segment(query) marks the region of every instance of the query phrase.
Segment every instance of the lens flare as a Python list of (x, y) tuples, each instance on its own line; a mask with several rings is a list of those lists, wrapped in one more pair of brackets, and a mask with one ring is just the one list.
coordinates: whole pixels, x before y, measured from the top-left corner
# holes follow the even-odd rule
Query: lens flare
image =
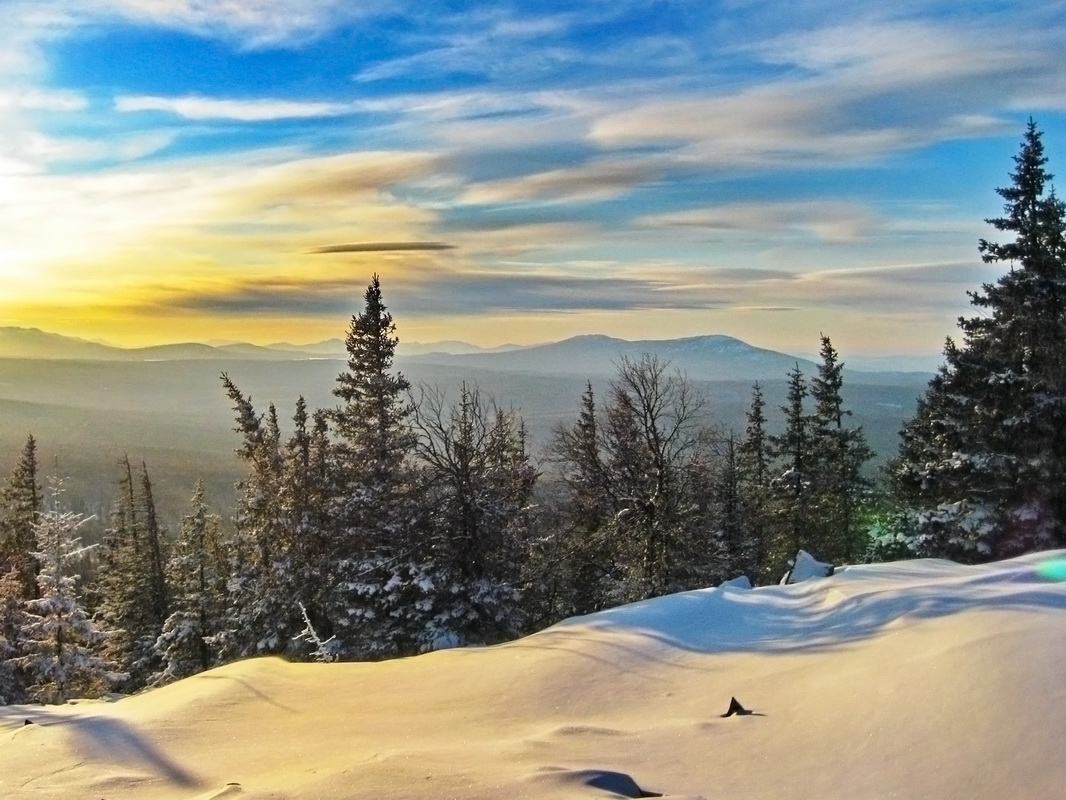
[(1047, 580), (1056, 581), (1066, 581), (1066, 558), (1058, 558), (1040, 562), (1036, 567), (1036, 574)]

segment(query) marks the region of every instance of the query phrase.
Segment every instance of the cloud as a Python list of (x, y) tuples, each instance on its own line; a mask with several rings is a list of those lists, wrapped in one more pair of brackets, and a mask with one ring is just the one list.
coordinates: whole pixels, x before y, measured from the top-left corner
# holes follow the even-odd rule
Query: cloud
[(851, 164), (885, 160), (887, 156), (948, 139), (1003, 132), (1003, 123), (987, 109), (1007, 107), (1015, 97), (1061, 73), (1049, 42), (1032, 42), (1033, 48), (1018, 48), (1015, 42), (998, 35), (994, 25), (925, 20), (845, 24), (781, 36), (737, 47), (740, 55), (755, 56), (766, 65), (785, 70), (780, 75), (730, 92), (693, 90), (660, 98), (643, 98), (596, 116), (590, 123), (590, 139), (605, 147), (658, 143), (673, 146), (693, 160), (717, 168)]
[(67, 90), (49, 90), (30, 88), (12, 89), (0, 91), (0, 109), (9, 110), (62, 112), (70, 112), (81, 111), (87, 108), (88, 102), (84, 95), (79, 92)]
[(671, 228), (694, 229), (714, 237), (733, 236), (756, 237), (762, 242), (798, 234), (833, 243), (853, 242), (867, 238), (884, 230), (883, 222), (875, 214), (854, 202), (817, 200), (804, 202), (739, 203), (642, 217), (637, 223), (653, 228)]
[(175, 98), (152, 96), (120, 96), (115, 99), (115, 110), (122, 112), (162, 111), (193, 120), (221, 119), (248, 122), (337, 116), (349, 113), (354, 109), (347, 103), (300, 102), (272, 99), (236, 100), (190, 96)]
[(273, 272), (299, 254), (330, 240), (413, 242), (433, 241), (425, 235), (436, 215), (389, 193), (394, 186), (433, 172), (434, 159), (419, 153), (361, 153), (315, 158), (268, 151), (241, 156), (177, 161), (162, 165), (144, 165), (66, 175), (0, 173), (0, 237), (5, 243), (0, 275), (53, 295), (86, 289), (119, 296), (155, 281), (165, 271), (197, 281), (204, 274), (239, 274), (243, 271)]
[[(490, 315), (501, 313), (554, 313), (651, 309), (709, 309), (719, 305), (713, 298), (696, 296), (650, 277), (587, 277), (576, 275), (451, 270), (428, 264), (401, 267), (388, 280), (388, 303), (397, 315), (405, 318)], [(282, 275), (267, 277), (249, 276), (223, 280), (206, 279), (194, 288), (168, 287), (146, 288), (129, 309), (143, 313), (153, 308), (231, 316), (268, 315), (328, 318), (342, 318), (359, 305), (366, 275)]]
[(472, 204), (491, 204), (536, 201), (575, 202), (603, 200), (624, 195), (634, 188), (655, 178), (661, 171), (649, 159), (616, 159), (545, 171), (514, 178), (472, 184), (461, 197), (461, 202)]
[(201, 36), (231, 40), (246, 48), (293, 47), (321, 37), (333, 30), (360, 18), (371, 17), (394, 10), (396, 4), (390, 0), (377, 0), (373, 3), (350, 2), (346, 0), (222, 0), (66, 0), (60, 4), (76, 17), (88, 21), (107, 16), (118, 17), (138, 23), (189, 31)]
[(437, 251), (454, 249), (455, 245), (439, 242), (426, 241), (422, 242), (372, 242), (352, 243), (320, 246), (307, 251), (312, 254), (385, 252), (424, 251)]
[(412, 52), (384, 60), (359, 70), (354, 77), (356, 81), (364, 83), (391, 80), (414, 75), (478, 75), (507, 82), (523, 76), (543, 76), (580, 59), (581, 50), (564, 43), (564, 36), (579, 19), (573, 14), (517, 15), (515, 11), (496, 6), (486, 6), (449, 14), (445, 13), (422, 19), (417, 34), (399, 38), (395, 45)]

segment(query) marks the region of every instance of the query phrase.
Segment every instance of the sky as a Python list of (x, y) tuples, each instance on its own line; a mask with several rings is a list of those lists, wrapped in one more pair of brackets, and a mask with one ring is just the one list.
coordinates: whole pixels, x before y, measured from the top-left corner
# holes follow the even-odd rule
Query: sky
[(820, 0), (610, 0), (418, 3), (405, 0), (0, 0), (0, 323), (135, 346), (180, 341), (312, 342), (343, 335), (375, 273), (402, 341), (533, 344), (593, 332), (637, 340), (724, 333), (776, 350), (814, 351), (823, 332), (843, 354), (938, 353), (960, 314), (971, 314), (966, 292), (1004, 271), (981, 263), (976, 241), (996, 234), (982, 219), (998, 215), (1025, 123), (1032, 116), (1043, 131), (1052, 173), (1066, 161), (1066, 3), (906, 0), (890, 4)]

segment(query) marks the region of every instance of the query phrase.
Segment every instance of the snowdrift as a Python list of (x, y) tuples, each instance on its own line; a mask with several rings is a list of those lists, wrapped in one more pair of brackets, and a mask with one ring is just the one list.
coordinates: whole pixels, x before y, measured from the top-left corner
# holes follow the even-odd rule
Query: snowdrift
[[(1045, 798), (1061, 796), (1066, 767), (1060, 750), (1066, 738), (1066, 584), (1049, 577), (1066, 553), (1047, 553), (975, 568), (932, 560), (845, 568), (828, 578), (751, 590), (729, 586), (664, 597), (564, 622), (540, 633), (499, 647), (457, 650), (377, 664), (288, 664), (276, 659), (251, 660), (220, 668), (167, 687), (113, 702), (85, 701), (60, 707), (0, 706), (0, 796), (7, 798), (606, 798), (652, 796), (679, 798), (960, 798)], [(722, 718), (733, 695), (753, 714)]]

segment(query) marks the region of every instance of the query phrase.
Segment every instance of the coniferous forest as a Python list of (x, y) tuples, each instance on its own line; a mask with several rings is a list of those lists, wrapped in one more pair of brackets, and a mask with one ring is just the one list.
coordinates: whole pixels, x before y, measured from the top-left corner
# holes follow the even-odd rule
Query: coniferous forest
[(800, 548), (831, 564), (931, 556), (973, 563), (1066, 544), (1066, 206), (1052, 191), (1039, 129), (1030, 121), (1003, 197), (1003, 216), (987, 220), (1003, 240), (978, 242), (982, 260), (1003, 266), (1003, 277), (970, 293), (973, 316), (960, 318), (958, 339), (947, 340), (942, 365), (900, 435), (899, 453), (878, 476), (868, 467), (873, 454), (843, 399), (843, 362), (828, 336), (822, 336), (816, 373), (790, 372), (785, 404), (769, 409), (756, 383), (743, 430), (727, 430), (715, 423), (714, 408), (683, 374), (653, 356), (622, 360), (608, 389), (597, 396), (591, 383), (545, 447), (533, 454), (520, 412), (500, 405), (470, 383), (452, 397), (432, 387), (414, 387), (392, 366), (398, 338), (376, 275), (346, 333), (347, 363), (332, 389), (337, 403), (326, 409), (258, 407), (227, 374), (220, 383), (234, 410), (234, 446), (245, 468), (232, 518), (215, 514), (198, 486), (176, 531), (163, 529), (156, 511), (148, 466), (123, 458), (103, 541), (83, 547), (85, 517), (68, 509), (61, 479), (43, 474), (32, 435), (0, 491), (0, 702), (61, 702), (68, 698), (161, 685), (236, 659), (267, 654), (298, 660), (372, 660), (508, 640), (568, 617), (746, 575), (755, 584), (776, 583)]

